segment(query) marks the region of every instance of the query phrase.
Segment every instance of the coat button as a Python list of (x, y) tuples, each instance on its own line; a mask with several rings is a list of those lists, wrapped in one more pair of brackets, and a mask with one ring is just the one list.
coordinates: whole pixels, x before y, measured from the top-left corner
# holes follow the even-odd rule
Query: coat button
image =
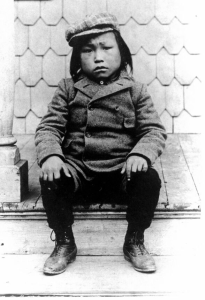
[(86, 131), (85, 136), (88, 138), (92, 137), (91, 136), (91, 134), (87, 132)]
[(104, 81), (100, 81), (100, 85), (103, 85), (104, 83)]

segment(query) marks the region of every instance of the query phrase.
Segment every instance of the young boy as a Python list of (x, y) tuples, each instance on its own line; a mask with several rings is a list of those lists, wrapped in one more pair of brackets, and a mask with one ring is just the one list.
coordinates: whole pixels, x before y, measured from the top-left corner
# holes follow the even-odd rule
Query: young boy
[(44, 274), (59, 274), (66, 270), (67, 265), (76, 259), (77, 249), (72, 230), (73, 219), (72, 207), (80, 196), (87, 205), (100, 194), (116, 199), (125, 198), (128, 206), (126, 218), (128, 222), (128, 226), (123, 249), (125, 259), (131, 262), (135, 269), (142, 272), (154, 272), (156, 268), (154, 260), (145, 248), (144, 243), (144, 230), (150, 226), (158, 200), (161, 183), (159, 177), (152, 165), (164, 149), (166, 137), (165, 130), (155, 110), (151, 99), (144, 85), (134, 80), (127, 72), (128, 67), (132, 70), (132, 61), (130, 51), (120, 34), (119, 26), (116, 17), (108, 13), (102, 13), (87, 17), (79, 24), (70, 25), (66, 33), (66, 38), (69, 44), (73, 49), (70, 66), (71, 79), (65, 79), (61, 80), (46, 114), (43, 118), (36, 131), (36, 142), (38, 161), (42, 171), (40, 178), (42, 197), (50, 228), (54, 230), (56, 237), (56, 245), (52, 253), (45, 263), (44, 268)]

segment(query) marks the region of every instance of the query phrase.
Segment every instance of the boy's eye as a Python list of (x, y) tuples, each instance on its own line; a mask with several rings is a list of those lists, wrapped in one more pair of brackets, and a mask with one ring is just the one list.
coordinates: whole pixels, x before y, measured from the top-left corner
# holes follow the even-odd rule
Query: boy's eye
[(85, 53), (89, 53), (93, 50), (90, 48), (85, 48), (81, 50), (83, 51), (81, 52)]
[(108, 46), (104, 46), (103, 48), (104, 50), (108, 50), (112, 48), (113, 47)]

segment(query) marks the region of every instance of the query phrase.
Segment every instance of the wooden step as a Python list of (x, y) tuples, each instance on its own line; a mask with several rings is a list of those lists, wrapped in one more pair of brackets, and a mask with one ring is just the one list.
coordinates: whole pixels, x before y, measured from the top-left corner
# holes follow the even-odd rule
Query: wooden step
[[(145, 235), (146, 244), (151, 253), (155, 255), (182, 255), (188, 251), (196, 255), (198, 252), (200, 241), (201, 223), (201, 219), (155, 219), (150, 228), (146, 230)], [(73, 226), (73, 230), (78, 248), (78, 255), (122, 255), (122, 247), (127, 227), (127, 221), (123, 219), (106, 220), (98, 219), (88, 220), (76, 220)], [(0, 220), (0, 254), (47, 254), (51, 252), (55, 243), (51, 241), (50, 237), (51, 231), (45, 220)], [(55, 238), (54, 233), (52, 238)]]
[(167, 256), (154, 257), (158, 268), (156, 273), (150, 274), (146, 274), (140, 273), (134, 270), (129, 262), (125, 261), (123, 256), (78, 256), (75, 262), (69, 265), (67, 270), (62, 274), (55, 276), (45, 276), (42, 272), (43, 265), (48, 255), (41, 255), (8, 255), (0, 257), (2, 278), (1, 281), (0, 295), (29, 297), (40, 296), (46, 297), (50, 296), (97, 297), (101, 296), (108, 297), (132, 297), (143, 296), (143, 300), (155, 297), (161, 300), (161, 296), (168, 297), (164, 299), (202, 299), (202, 278), (199, 277), (199, 269), (200, 261), (196, 258), (191, 260), (188, 256), (179, 257)]
[(1, 272), (0, 295), (13, 296), (61, 296), (86, 297), (90, 296), (119, 297), (123, 296), (130, 297), (143, 296), (143, 299), (157, 298), (162, 296), (168, 299), (201, 299), (201, 291), (203, 276), (201, 272), (203, 268), (202, 264), (204, 255), (201, 250), (202, 246), (203, 227), (200, 219), (154, 219), (150, 228), (145, 231), (145, 244), (147, 248), (154, 257), (157, 265), (157, 272), (153, 274), (145, 274), (137, 272), (132, 268), (131, 264), (124, 260), (122, 248), (127, 225), (126, 220), (122, 219), (110, 219), (76, 220), (73, 227), (78, 253), (76, 261), (68, 267), (65, 273), (52, 277), (43, 275), (42, 270), (44, 262), (53, 249), (55, 243), (50, 240), (50, 231), (45, 220), (1, 220), (0, 222), (0, 260)]

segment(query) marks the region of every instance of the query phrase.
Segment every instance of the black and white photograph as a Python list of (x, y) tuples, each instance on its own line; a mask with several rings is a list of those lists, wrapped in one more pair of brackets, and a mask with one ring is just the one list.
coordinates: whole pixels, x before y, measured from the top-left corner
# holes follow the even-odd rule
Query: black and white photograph
[(0, 298), (20, 299), (109, 298), (132, 299), (138, 297), (144, 300), (205, 299), (205, 292), (203, 286), (204, 240), (202, 204), (204, 194), (203, 181), (203, 135), (205, 126), (203, 116), (204, 93), (203, 56), (204, 6), (202, 0), (1, 0), (0, 7)]

